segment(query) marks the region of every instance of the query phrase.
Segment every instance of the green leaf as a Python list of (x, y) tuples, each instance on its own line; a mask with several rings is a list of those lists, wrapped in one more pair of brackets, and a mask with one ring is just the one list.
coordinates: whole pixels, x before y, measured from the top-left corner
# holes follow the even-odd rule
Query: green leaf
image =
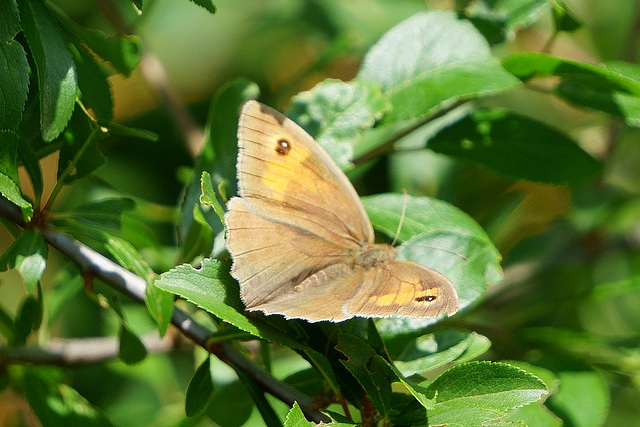
[(549, 369), (518, 360), (501, 360), (500, 362), (519, 368), (529, 373), (534, 375), (544, 382), (549, 390), (556, 390), (558, 386), (559, 382), (557, 375)]
[(488, 43), (469, 22), (457, 19), (453, 12), (428, 12), (417, 14), (399, 24), (384, 35), (381, 39), (366, 55), (358, 75), (362, 79), (371, 79), (380, 83), (384, 94), (388, 96), (394, 109), (385, 117), (385, 121), (419, 118), (426, 114), (433, 108), (447, 101), (494, 93), (515, 87), (520, 83), (503, 69), (498, 60), (492, 57)]
[(428, 144), (428, 148), (439, 153), (481, 164), (503, 174), (516, 178), (555, 184), (580, 184), (600, 171), (601, 167), (600, 163), (579, 147), (577, 143), (564, 134), (540, 122), (510, 113), (501, 109), (476, 111), (455, 124), (439, 132)]
[(216, 196), (215, 190), (213, 189), (211, 176), (207, 171), (203, 171), (201, 177), (201, 195), (199, 201), (202, 206), (211, 206), (224, 228), (224, 217), (225, 211), (223, 206), (221, 205)]
[[(622, 61), (609, 61), (602, 64), (605, 69), (618, 74), (624, 77), (632, 80), (640, 84), (640, 65)], [(639, 94), (634, 91), (633, 94)]]
[(303, 356), (315, 369), (322, 377), (326, 386), (337, 394), (340, 393), (339, 382), (329, 360), (322, 354), (310, 348), (303, 350)]
[(42, 138), (46, 141), (52, 141), (64, 130), (73, 112), (77, 93), (76, 73), (73, 58), (67, 47), (66, 41), (57, 23), (51, 16), (40, 0), (21, 0), (19, 5), (23, 29), (37, 68), (40, 102)]
[[(209, 112), (205, 137), (205, 147), (196, 162), (196, 172), (207, 171), (212, 175), (214, 187), (224, 184), (228, 190), (228, 198), (236, 194), (236, 174), (235, 167), (237, 155), (237, 144), (231, 144), (230, 141), (237, 141), (237, 127), (240, 109), (243, 103), (258, 96), (259, 92), (258, 86), (254, 83), (245, 79), (236, 79), (219, 89), (212, 101)], [(200, 172), (194, 175), (194, 181), (199, 182)]]
[(0, 71), (0, 94), (0, 131), (10, 130), (17, 130), (27, 98), (29, 82), (29, 69), (26, 53), (21, 45), (13, 39), (21, 29), (18, 7), (15, 1), (2, 1), (2, 13), (3, 17), (0, 21)]
[(375, 350), (377, 354), (389, 360), (389, 355), (387, 350), (386, 345), (382, 337), (377, 329), (374, 319), (370, 318), (366, 320), (367, 330), (366, 335), (367, 339), (367, 343)]
[[(399, 247), (399, 257), (433, 268), (448, 277), (457, 288), (461, 309), (476, 300), (484, 291), (488, 283), (501, 280), (500, 255), (485, 232), (471, 217), (448, 203), (425, 197), (404, 196), (397, 194), (383, 194), (362, 198), (364, 205), (375, 228), (389, 236), (394, 236), (401, 219), (405, 203), (406, 210), (402, 227), (398, 237), (400, 242), (405, 243)], [(425, 319), (426, 323), (421, 320), (411, 319), (412, 329), (425, 326), (434, 319)]]
[(394, 412), (390, 418), (390, 425), (415, 426), (428, 426), (428, 420), (426, 408), (411, 396), (406, 394), (394, 394), (395, 401), (394, 404)]
[(640, 84), (632, 78), (601, 66), (554, 56), (549, 54), (537, 52), (524, 52), (510, 55), (503, 59), (502, 63), (506, 70), (524, 81), (535, 77), (556, 76), (569, 80), (582, 83), (587, 86), (589, 85), (603, 91), (611, 91), (616, 90), (640, 96)]
[(12, 344), (23, 344), (30, 333), (38, 328), (42, 322), (43, 308), (40, 300), (33, 295), (28, 295), (23, 301), (18, 310), (15, 321), (15, 342)]
[(294, 403), (291, 409), (288, 413), (284, 423), (284, 427), (300, 427), (315, 426), (316, 424), (312, 422), (306, 420), (302, 411), (297, 402)]
[(19, 136), (17, 132), (12, 130), (0, 130), (0, 173), (9, 181), (13, 183), (17, 186), (19, 182), (17, 164), (17, 149), (19, 140)]
[(338, 338), (338, 344), (335, 348), (345, 355), (347, 359), (340, 361), (360, 384), (377, 409), (383, 417), (387, 416), (390, 409), (389, 405), (392, 393), (391, 385), (396, 379), (388, 365), (384, 366), (384, 361), (366, 342), (355, 336), (348, 334), (341, 334)]
[(69, 183), (87, 176), (106, 162), (105, 158), (100, 151), (96, 143), (101, 134), (101, 130), (95, 127), (94, 123), (89, 120), (80, 107), (76, 108), (67, 128), (63, 134), (62, 145), (58, 162), (58, 178), (61, 178), (63, 173), (66, 173), (68, 166), (72, 168), (71, 173), (65, 176), (67, 181), (64, 183)]
[(33, 207), (30, 202), (23, 197), (20, 188), (18, 176), (17, 159), (17, 148), (19, 141), (19, 135), (14, 131), (4, 130), (0, 130), (0, 194), (20, 208), (24, 221), (30, 221), (33, 215)]
[(0, 40), (4, 42), (12, 40), (21, 29), (20, 24), (19, 12), (16, 1), (8, 1), (4, 0), (2, 4), (3, 8), (3, 19), (0, 23)]
[[(433, 408), (432, 399), (425, 394), (426, 389), (407, 380), (395, 367), (382, 357), (376, 354), (375, 350), (359, 338), (348, 334), (341, 334), (339, 338), (339, 342), (336, 349), (347, 356), (347, 361), (341, 360), (341, 362), (358, 381), (380, 413), (385, 416), (394, 416), (395, 408), (390, 404), (395, 398), (390, 385), (395, 382), (401, 382), (422, 407), (428, 409)], [(418, 416), (424, 415), (424, 411), (418, 411)]]
[(108, 427), (113, 426), (104, 416), (73, 388), (61, 383), (53, 383), (40, 377), (38, 373), (26, 372), (23, 378), (23, 388), (31, 408), (43, 426), (76, 426), (99, 427)]
[(187, 388), (185, 402), (185, 412), (188, 417), (192, 417), (205, 408), (210, 400), (214, 389), (210, 368), (210, 356), (207, 356), (203, 363), (199, 366), (191, 379)]
[(236, 327), (260, 338), (298, 349), (304, 349), (305, 346), (290, 338), (286, 333), (264, 319), (244, 316), (244, 307), (240, 299), (238, 285), (229, 275), (229, 265), (213, 259), (204, 259), (200, 268), (196, 269), (189, 265), (181, 265), (161, 275), (160, 279), (155, 282), (156, 286), (164, 290), (181, 296)]
[(134, 199), (123, 197), (108, 197), (102, 199), (90, 201), (77, 206), (68, 212), (61, 213), (57, 213), (55, 217), (56, 221), (63, 219), (73, 220), (73, 222), (77, 222), (92, 228), (96, 228), (110, 230), (119, 230), (122, 225), (122, 213), (134, 210), (136, 206)]
[(191, 0), (193, 3), (205, 9), (212, 14), (216, 13), (216, 8), (212, 1), (210, 0)]
[(218, 387), (214, 390), (214, 394), (206, 411), (208, 417), (220, 426), (235, 426), (239, 427), (245, 424), (250, 417), (255, 405), (253, 403), (249, 394), (243, 384), (238, 381), (235, 381)]
[(164, 336), (169, 324), (171, 323), (174, 307), (173, 294), (162, 290), (156, 287), (153, 281), (148, 281), (147, 284), (145, 296), (145, 305), (158, 326), (158, 331), (160, 336)]
[[(111, 234), (111, 230), (100, 228), (99, 224), (93, 225), (85, 225), (69, 224), (70, 221), (59, 220), (55, 221), (63, 225), (55, 228), (59, 231), (62, 231), (82, 239), (88, 238), (100, 243), (117, 263), (139, 276), (143, 278), (148, 282), (155, 273), (142, 257), (138, 251), (129, 241)], [(169, 298), (166, 296), (158, 297), (162, 299)], [(164, 311), (167, 308), (160, 308)]]
[[(179, 238), (185, 248), (193, 249), (194, 243), (186, 240), (190, 230), (194, 226), (193, 207), (198, 203), (201, 193), (201, 175), (203, 171), (210, 172), (213, 188), (227, 187), (229, 197), (236, 193), (236, 173), (235, 168), (237, 153), (237, 127), (241, 105), (247, 100), (258, 96), (259, 90), (256, 84), (245, 79), (237, 79), (220, 88), (212, 100), (209, 113), (205, 136), (205, 143), (201, 153), (196, 160), (193, 178), (185, 190), (178, 230)], [(208, 208), (204, 214), (213, 231), (215, 237), (223, 232), (223, 227), (216, 214)], [(227, 201), (219, 198), (219, 203), (223, 205)], [(205, 253), (210, 253), (212, 248), (206, 248)]]
[(282, 426), (282, 422), (276, 413), (271, 403), (267, 400), (263, 389), (248, 375), (241, 368), (236, 368), (235, 370), (238, 377), (250, 395), (261, 415), (265, 426), (270, 427), (278, 427)]
[(28, 291), (31, 293), (35, 291), (37, 284), (41, 278), (46, 267), (48, 248), (43, 238), (36, 230), (31, 229), (27, 229), (22, 232), (11, 246), (0, 258), (0, 271), (4, 271), (8, 268), (16, 268), (22, 276)]
[(111, 120), (113, 115), (113, 95), (111, 90), (111, 86), (108, 80), (110, 73), (96, 61), (95, 57), (82, 45), (78, 44), (70, 45), (77, 71), (78, 85), (82, 96), (83, 102), (91, 108), (95, 114), (97, 118), (104, 120)]
[(114, 135), (127, 137), (136, 138), (144, 140), (151, 142), (156, 142), (159, 140), (159, 136), (155, 133), (144, 129), (139, 129), (130, 127), (117, 123), (105, 120), (99, 119), (97, 123), (101, 126), (108, 129), (110, 135)]
[(596, 285), (587, 296), (578, 305), (578, 316), (585, 328), (590, 332), (599, 336), (615, 338), (626, 338), (631, 339), (638, 336), (640, 329), (640, 313), (637, 309), (640, 305), (640, 276), (636, 275), (620, 281)]
[(121, 323), (119, 338), (120, 341), (119, 346), (119, 356), (122, 361), (130, 365), (135, 364), (143, 360), (147, 356), (147, 351), (144, 345), (138, 337), (138, 336), (134, 334), (124, 322)]
[(579, 18), (568, 8), (564, 1), (560, 0), (554, 0), (552, 3), (553, 20), (556, 31), (573, 32), (583, 27), (583, 24)]
[[(407, 379), (399, 372), (395, 366), (386, 361), (384, 361), (390, 371), (394, 372), (396, 377), (403, 386), (410, 392), (421, 407), (427, 409), (427, 411), (433, 408), (434, 403), (434, 399), (431, 393), (425, 388)], [(414, 407), (414, 412), (418, 412), (412, 416), (422, 417), (422, 410), (419, 408), (415, 408), (418, 405), (413, 405)]]
[(624, 118), (625, 122), (631, 126), (640, 126), (640, 79), (637, 71), (640, 67), (632, 64), (627, 64), (623, 66), (619, 63), (613, 63), (610, 68), (606, 66), (600, 66), (540, 53), (527, 52), (515, 54), (503, 59), (503, 66), (512, 73), (524, 81), (535, 77), (558, 76), (561, 80), (554, 90), (554, 94), (576, 105), (585, 107), (604, 112)]
[(467, 361), (477, 357), (487, 351), (491, 344), (487, 337), (473, 332), (452, 329), (437, 330), (429, 334), (425, 334), (407, 342), (403, 351), (394, 361), (397, 368), (406, 378), (415, 374), (435, 369), (449, 363)]
[[(634, 127), (640, 127), (640, 94), (636, 92), (632, 94), (628, 94), (621, 92), (614, 92), (611, 96), (615, 105), (611, 110), (612, 114), (620, 115), (621, 114), (627, 124)], [(640, 85), (640, 67), (639, 65), (621, 61), (611, 61), (603, 64), (606, 69), (632, 80)]]
[(505, 426), (511, 426), (517, 423), (522, 423), (523, 426), (550, 427), (560, 427), (563, 425), (562, 421), (556, 416), (541, 402), (534, 402), (512, 411), (505, 417), (500, 419), (501, 422), (505, 424)]
[(210, 224), (205, 216), (204, 211), (209, 212), (212, 210), (194, 204), (192, 216), (193, 222), (188, 230), (188, 234), (184, 237), (183, 252), (181, 255), (181, 259), (191, 260), (203, 255), (212, 251), (215, 235)]
[(208, 343), (214, 344), (221, 342), (227, 342), (232, 340), (236, 340), (245, 341), (253, 339), (251, 335), (231, 325), (227, 324), (222, 324), (220, 328), (216, 331), (211, 333), (208, 339)]
[(428, 412), (430, 425), (445, 424), (451, 426), (483, 425), (502, 417), (511, 410), (538, 401), (548, 393), (547, 388), (543, 382), (535, 376), (515, 367), (506, 364), (486, 362), (471, 362), (448, 369), (428, 386), (428, 390), (435, 395), (435, 404), (432, 410)]
[(351, 427), (361, 425), (361, 424), (348, 418), (341, 414), (330, 410), (326, 408), (323, 412), (331, 416), (332, 422), (329, 426), (342, 427)]
[[(558, 427), (562, 425), (562, 421), (545, 406), (542, 401), (538, 401), (513, 410), (505, 417), (500, 420), (504, 422), (514, 422), (518, 421), (523, 422), (527, 426)], [(524, 362), (515, 360), (503, 360), (502, 362), (526, 371), (538, 377), (545, 383), (552, 394), (556, 391), (559, 383), (558, 377), (550, 370)]]
[(46, 309), (49, 324), (52, 324), (59, 320), (61, 317), (68, 313), (68, 308), (74, 304), (74, 299), (85, 290), (84, 286), (85, 284), (81, 275), (76, 267), (67, 262), (58, 272), (55, 276), (58, 285), (53, 289), (47, 289), (46, 299), (47, 305)]
[(550, 396), (547, 402), (547, 406), (568, 425), (581, 426), (603, 425), (609, 412), (610, 402), (609, 390), (601, 375), (595, 371), (577, 371), (564, 371), (558, 373), (559, 384), (558, 391)]
[[(500, 38), (494, 35), (491, 41), (495, 43), (501, 42), (505, 39), (511, 40), (516, 37), (516, 32), (531, 25), (540, 19), (540, 16), (547, 12), (551, 6), (550, 1), (546, 0), (511, 0), (493, 1), (484, 0), (480, 1), (475, 1), (470, 5), (463, 12), (479, 30), (485, 30), (491, 28), (493, 32), (500, 32)], [(485, 34), (485, 38), (489, 34)]]
[(121, 266), (122, 266), (148, 281), (150, 277), (155, 273), (153, 271), (149, 266), (142, 258), (138, 250), (126, 240), (104, 233), (105, 237), (104, 242), (105, 247)]
[(140, 37), (136, 35), (119, 34), (115, 36), (107, 36), (103, 31), (81, 27), (58, 9), (54, 8), (52, 10), (59, 22), (63, 22), (65, 29), (71, 33), (77, 40), (81, 40), (83, 45), (85, 45), (94, 53), (99, 57), (111, 64), (115, 70), (128, 77), (137, 66), (140, 60), (142, 52), (142, 45)]
[(291, 108), (287, 115), (310, 133), (340, 167), (346, 166), (353, 159), (353, 145), (361, 136), (377, 122), (390, 107), (386, 98), (382, 96), (379, 85), (375, 82), (355, 79), (348, 83), (335, 80), (326, 80), (310, 90), (299, 94), (291, 99)]
[(130, 215), (124, 215), (122, 218), (122, 226), (118, 236), (129, 242), (136, 248), (140, 248), (146, 251), (144, 258), (148, 263), (152, 265), (154, 270), (163, 271), (167, 270), (175, 265), (175, 247), (171, 246), (162, 246), (159, 240), (161, 236), (153, 226), (166, 220), (165, 224), (170, 222), (175, 216), (175, 208), (172, 206), (162, 206), (149, 202), (143, 202), (138, 205), (135, 212)]

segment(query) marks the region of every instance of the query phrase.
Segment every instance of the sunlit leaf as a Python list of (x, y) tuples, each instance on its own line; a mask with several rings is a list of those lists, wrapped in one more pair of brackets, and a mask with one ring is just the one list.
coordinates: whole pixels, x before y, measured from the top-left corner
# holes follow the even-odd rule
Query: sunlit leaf
[(417, 118), (423, 116), (443, 102), (497, 92), (515, 87), (520, 83), (503, 69), (498, 60), (492, 57), (488, 43), (469, 22), (457, 19), (454, 13), (447, 12), (427, 12), (414, 15), (387, 32), (376, 45), (369, 50), (358, 74), (358, 78), (375, 80), (381, 84), (383, 93), (388, 96), (392, 106), (391, 112), (385, 117), (386, 121)]
[(42, 236), (36, 230), (28, 229), (23, 231), (12, 245), (0, 258), (0, 271), (4, 271), (8, 268), (16, 268), (21, 274), (29, 292), (34, 292), (37, 284), (41, 278), (45, 270), (48, 252), (48, 248)]
[(46, 141), (50, 141), (56, 138), (65, 128), (73, 112), (78, 88), (75, 66), (63, 35), (57, 23), (51, 16), (41, 0), (21, 0), (19, 6), (23, 30), (35, 62), (37, 70), (40, 102), (42, 138)]
[(448, 369), (428, 386), (428, 390), (435, 393), (435, 404), (433, 409), (428, 412), (430, 424), (445, 424), (452, 426), (481, 425), (502, 417), (511, 410), (537, 401), (547, 394), (547, 388), (543, 382), (535, 376), (515, 367), (506, 364), (485, 362), (471, 362)]
[(296, 348), (305, 348), (285, 333), (263, 319), (245, 316), (244, 309), (237, 284), (229, 275), (229, 264), (206, 258), (199, 269), (186, 265), (179, 266), (163, 274), (159, 280), (155, 282), (156, 286), (164, 290), (181, 296), (203, 308), (223, 320), (257, 337)]

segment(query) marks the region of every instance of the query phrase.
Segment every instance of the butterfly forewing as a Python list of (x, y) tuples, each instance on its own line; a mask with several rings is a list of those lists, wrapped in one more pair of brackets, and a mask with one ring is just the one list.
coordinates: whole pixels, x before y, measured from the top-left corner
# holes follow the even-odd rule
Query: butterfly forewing
[(296, 227), (338, 244), (348, 246), (373, 241), (373, 231), (365, 210), (352, 185), (331, 159), (305, 131), (292, 121), (276, 111), (254, 101), (248, 101), (243, 107), (238, 131), (239, 143), (238, 168), (239, 195), (251, 203), (253, 199), (266, 200), (270, 202), (255, 207), (256, 214)]

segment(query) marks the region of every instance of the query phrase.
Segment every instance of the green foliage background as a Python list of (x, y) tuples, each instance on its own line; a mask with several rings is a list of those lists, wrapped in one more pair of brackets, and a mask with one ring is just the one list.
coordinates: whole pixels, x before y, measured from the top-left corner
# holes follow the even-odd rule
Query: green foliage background
[[(287, 385), (313, 399), (339, 423), (373, 425), (480, 425), (484, 423), (547, 426), (632, 425), (640, 416), (640, 239), (640, 147), (640, 80), (637, 2), (524, 0), (416, 1), (238, 1), (213, 4), (207, 1), (86, 2), (78, 1), (2, 0), (0, 79), (0, 303), (0, 424), (13, 425), (304, 425), (310, 402), (289, 406), (271, 395)], [(460, 293), (461, 312), (445, 320), (354, 319), (338, 326), (245, 315), (224, 249), (221, 216), (225, 199), (235, 193), (236, 130), (239, 105), (253, 97), (282, 111), (306, 128), (345, 170), (359, 192), (381, 240), (392, 240), (406, 200), (406, 221), (399, 238), (403, 257), (434, 267), (451, 278)], [(76, 238), (146, 281), (146, 294), (139, 295), (95, 274), (83, 274), (56, 246), (51, 231)], [(169, 323), (174, 305), (210, 331), (207, 342), (185, 337)], [(79, 359), (59, 357), (78, 343)]]

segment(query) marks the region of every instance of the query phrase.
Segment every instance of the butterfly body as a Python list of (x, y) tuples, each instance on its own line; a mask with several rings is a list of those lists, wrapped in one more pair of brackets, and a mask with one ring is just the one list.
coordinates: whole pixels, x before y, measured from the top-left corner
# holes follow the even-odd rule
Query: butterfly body
[(247, 309), (313, 321), (341, 321), (356, 316), (368, 317), (409, 316), (420, 317), (452, 314), (459, 308), (456, 290), (445, 276), (425, 266), (396, 259), (396, 249), (388, 245), (374, 243), (373, 229), (365, 210), (351, 183), (331, 159), (303, 129), (280, 113), (255, 101), (249, 101), (243, 105), (238, 131), (239, 147), (237, 167), (239, 196), (230, 199), (225, 220), (227, 227), (227, 247), (234, 260), (231, 273), (240, 283), (241, 297)]

